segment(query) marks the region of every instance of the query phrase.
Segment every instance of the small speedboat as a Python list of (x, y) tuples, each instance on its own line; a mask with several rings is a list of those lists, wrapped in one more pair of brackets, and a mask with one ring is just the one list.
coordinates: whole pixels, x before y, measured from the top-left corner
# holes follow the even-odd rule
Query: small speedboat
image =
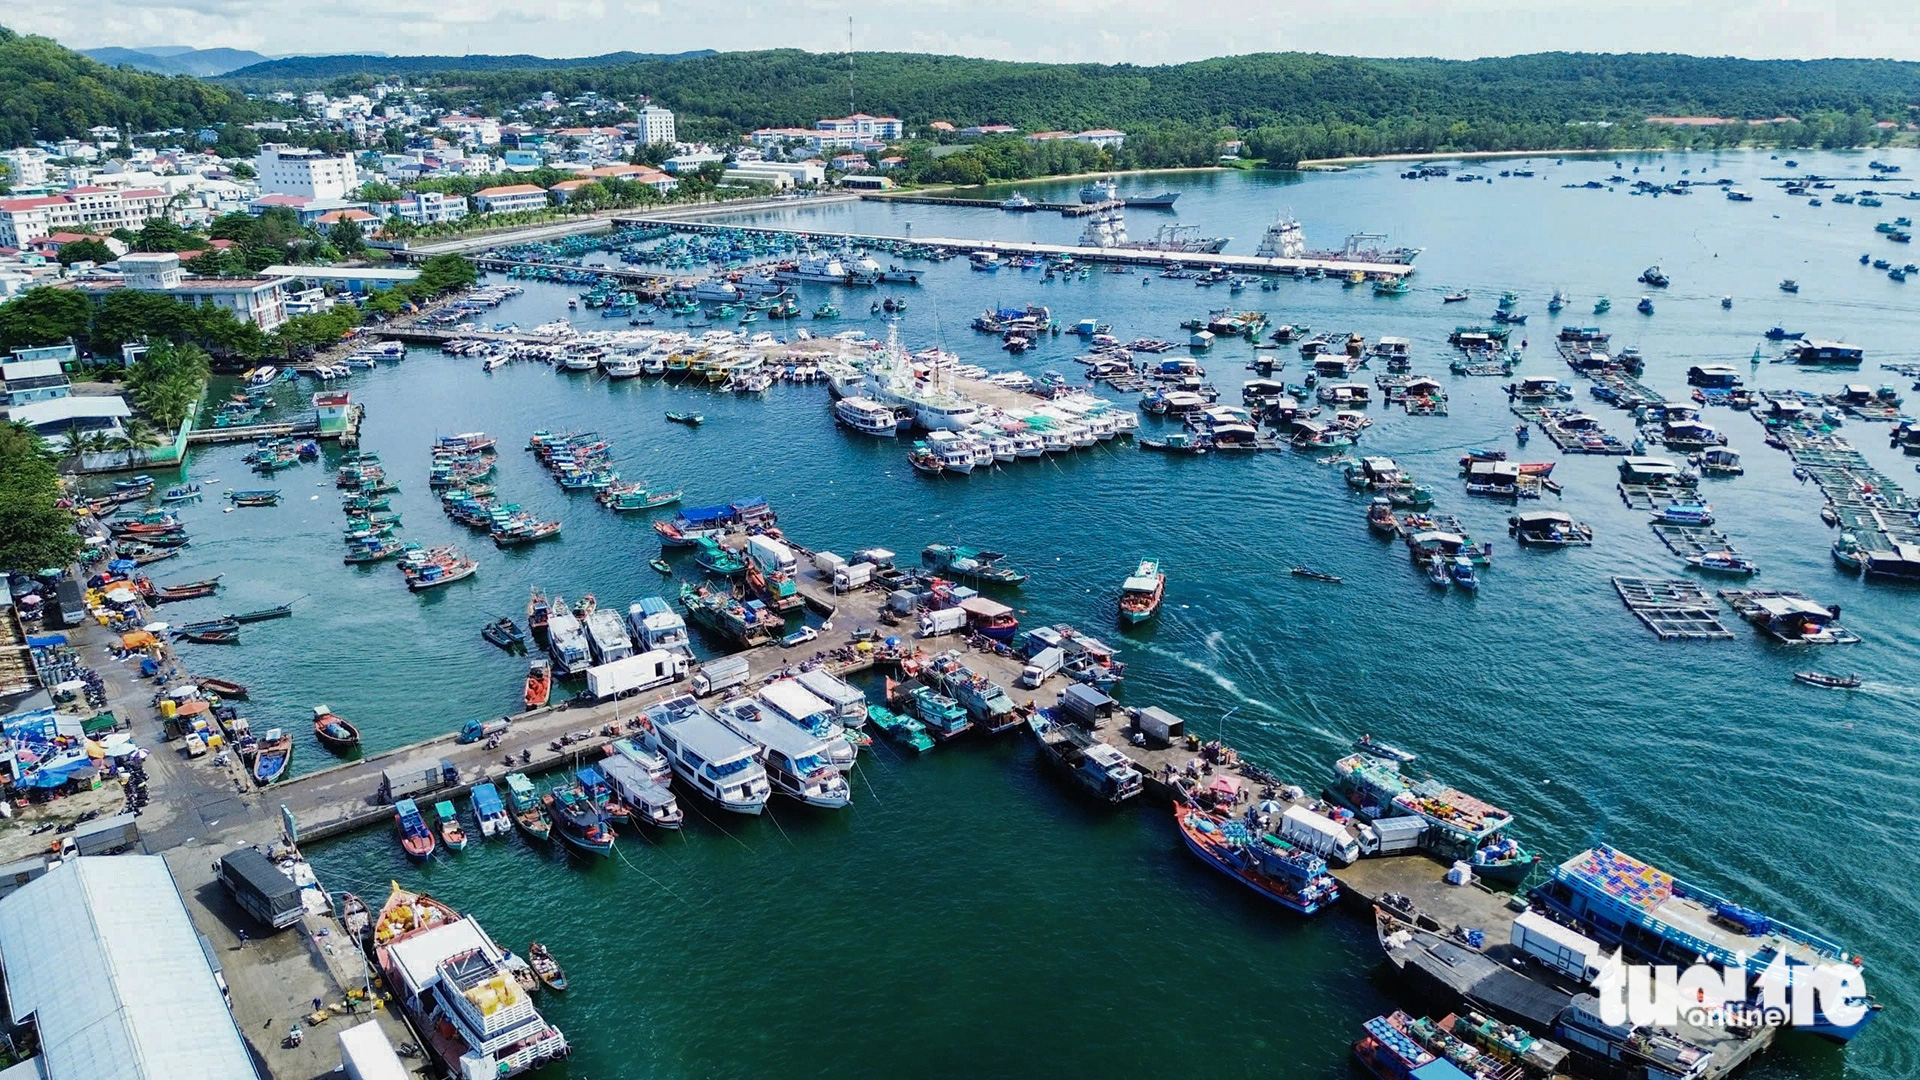
[(520, 652), (525, 650), (524, 636), (512, 618), (502, 616), (483, 628), (482, 635), (487, 641), (508, 652)]
[(1293, 576), (1336, 584), (1344, 582), (1342, 577), (1320, 571), (1304, 566), (1294, 566), (1290, 571)]
[(664, 557), (656, 556), (649, 561), (649, 565), (661, 574), (671, 576), (673, 572), (673, 568)]
[(1861, 684), (1861, 680), (1857, 675), (1840, 676), (1811, 671), (1800, 671), (1793, 674), (1793, 679), (1797, 682), (1826, 688), (1849, 689), (1858, 688)]
[(1758, 574), (1760, 569), (1757, 563), (1731, 551), (1721, 551), (1704, 553), (1687, 557), (1685, 561), (1690, 566), (1700, 570), (1746, 576)]
[(677, 423), (692, 427), (696, 427), (704, 422), (704, 416), (697, 413), (668, 411), (665, 415), (668, 421)]
[(1418, 759), (1416, 754), (1372, 738), (1369, 734), (1364, 734), (1352, 744), (1356, 749), (1374, 756), (1408, 765)]

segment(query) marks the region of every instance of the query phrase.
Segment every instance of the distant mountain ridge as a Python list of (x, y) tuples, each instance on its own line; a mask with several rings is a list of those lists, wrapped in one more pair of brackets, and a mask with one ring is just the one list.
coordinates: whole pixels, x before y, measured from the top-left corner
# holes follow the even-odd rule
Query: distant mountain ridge
[(629, 65), (644, 62), (667, 62), (697, 59), (717, 55), (717, 50), (705, 49), (669, 54), (622, 52), (579, 58), (545, 58), (528, 54), (443, 56), (332, 55), (287, 57), (271, 60), (262, 57), (259, 62), (223, 73), (223, 77), (238, 79), (328, 79), (352, 75), (404, 75), (451, 71), (495, 72), (521, 70), (556, 70)]
[(139, 70), (170, 75), (190, 75), (198, 77), (211, 77), (268, 61), (266, 56), (253, 51), (225, 48), (199, 49), (188, 46), (153, 46), (138, 48), (106, 47), (79, 51), (90, 58), (111, 66), (129, 66)]

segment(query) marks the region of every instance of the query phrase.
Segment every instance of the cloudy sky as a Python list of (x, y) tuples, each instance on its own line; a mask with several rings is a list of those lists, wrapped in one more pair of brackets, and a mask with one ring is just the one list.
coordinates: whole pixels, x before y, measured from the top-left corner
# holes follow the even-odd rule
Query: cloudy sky
[(1847, 56), (1920, 60), (1911, 0), (1444, 0), (1344, 0), (1332, 4), (1261, 0), (816, 0), (635, 0), (338, 0), (298, 4), (269, 0), (11, 0), (0, 20), (17, 30), (48, 35), (72, 47), (182, 45), (252, 49), (269, 55), (362, 52), (405, 54), (522, 53), (576, 57), (620, 50), (648, 52), (788, 47), (831, 52), (845, 47), (848, 15), (853, 16), (858, 49), (935, 52), (1020, 60), (1167, 63), (1233, 53), (1292, 50), (1358, 55), (1471, 57), (1551, 50), (1684, 52), (1705, 55), (1805, 58)]

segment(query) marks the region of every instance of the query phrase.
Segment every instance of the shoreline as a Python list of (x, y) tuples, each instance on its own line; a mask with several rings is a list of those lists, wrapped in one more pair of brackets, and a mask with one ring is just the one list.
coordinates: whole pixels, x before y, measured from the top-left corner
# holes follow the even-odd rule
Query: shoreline
[(1308, 171), (1327, 166), (1343, 166), (1389, 162), (1409, 162), (1454, 160), (1473, 161), (1509, 158), (1554, 157), (1582, 156), (1589, 157), (1617, 154), (1659, 152), (1694, 152), (1677, 148), (1649, 148), (1632, 149), (1622, 148), (1598, 149), (1547, 149), (1535, 150), (1407, 153), (1369, 156), (1356, 156), (1301, 160), (1293, 167), (1297, 171)]
[(939, 184), (907, 188), (894, 188), (887, 192), (876, 192), (871, 194), (933, 194), (943, 192), (985, 191), (1034, 184), (1077, 181), (1092, 178), (1110, 178), (1159, 174), (1247, 171), (1229, 166), (1209, 165), (1123, 170), (1101, 170), (1013, 180), (996, 180), (980, 185)]

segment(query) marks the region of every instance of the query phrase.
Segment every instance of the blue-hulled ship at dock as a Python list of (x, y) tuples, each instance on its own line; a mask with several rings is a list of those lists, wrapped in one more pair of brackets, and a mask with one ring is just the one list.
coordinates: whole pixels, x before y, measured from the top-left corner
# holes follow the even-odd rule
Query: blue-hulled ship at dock
[(1298, 915), (1311, 915), (1333, 905), (1341, 893), (1323, 858), (1268, 833), (1255, 834), (1243, 823), (1175, 802), (1174, 817), (1187, 848), (1205, 864)]
[[(1793, 970), (1831, 964), (1863, 965), (1863, 961), (1834, 942), (1735, 903), (1604, 844), (1584, 852), (1555, 867), (1547, 881), (1531, 890), (1528, 897), (1555, 919), (1565, 921), (1607, 948), (1620, 948), (1631, 961), (1685, 967), (1702, 960), (1725, 968), (1741, 967), (1753, 981), (1782, 957)], [(1816, 1009), (1814, 1023), (1795, 1029), (1845, 1043), (1857, 1035), (1881, 1011), (1879, 1003), (1864, 995), (1848, 1002), (1865, 1010), (1861, 1018), (1842, 1025)]]

